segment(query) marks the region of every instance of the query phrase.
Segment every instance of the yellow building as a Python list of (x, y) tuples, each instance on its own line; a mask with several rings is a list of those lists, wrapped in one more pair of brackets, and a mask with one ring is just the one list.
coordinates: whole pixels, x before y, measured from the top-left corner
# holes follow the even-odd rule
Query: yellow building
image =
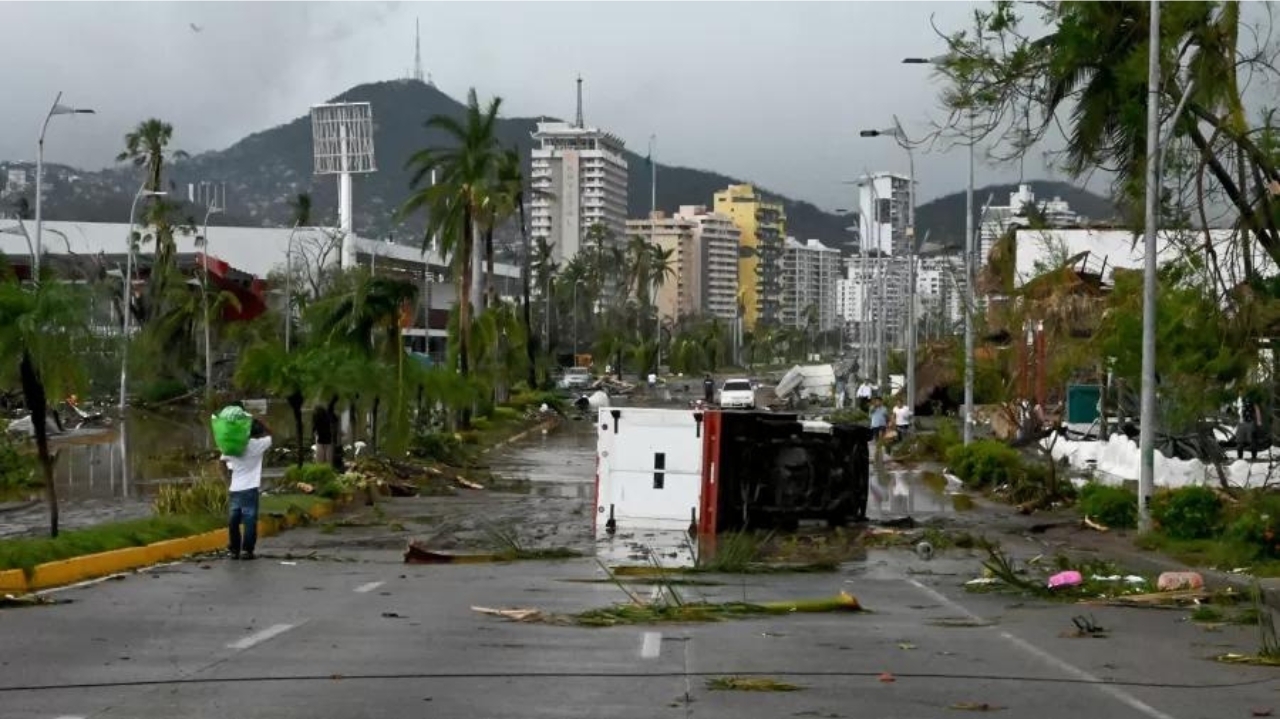
[(766, 202), (751, 184), (730, 186), (714, 195), (714, 212), (730, 217), (740, 232), (739, 273), (739, 302), (743, 309), (745, 329), (754, 329), (758, 323), (775, 325), (780, 321), (782, 296), (781, 267), (786, 233), (784, 208), (780, 203)]

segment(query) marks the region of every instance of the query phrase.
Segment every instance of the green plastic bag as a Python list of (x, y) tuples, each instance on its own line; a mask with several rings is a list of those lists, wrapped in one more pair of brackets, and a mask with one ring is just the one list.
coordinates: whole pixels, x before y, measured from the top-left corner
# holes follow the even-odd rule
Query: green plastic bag
[(243, 409), (237, 406), (228, 406), (215, 415), (211, 416), (211, 424), (216, 446), (224, 455), (233, 456), (238, 456), (242, 454), (247, 446), (250, 436), (253, 420), (252, 416)]

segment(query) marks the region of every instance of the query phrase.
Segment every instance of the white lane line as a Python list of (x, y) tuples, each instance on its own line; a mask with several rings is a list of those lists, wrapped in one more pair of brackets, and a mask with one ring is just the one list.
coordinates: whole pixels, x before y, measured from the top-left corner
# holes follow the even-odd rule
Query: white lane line
[(641, 656), (644, 659), (655, 659), (659, 657), (661, 650), (662, 633), (658, 632), (645, 632), (642, 639)]
[(353, 590), (357, 593), (368, 593), (386, 584), (382, 581), (377, 581), (371, 582), (358, 586)]
[(227, 649), (242, 650), (247, 649), (281, 634), (288, 631), (297, 625), (292, 624), (277, 624), (226, 645)]
[[(1008, 632), (1000, 631), (998, 636), (1038, 659), (1076, 678), (1090, 683), (1093, 687), (1152, 719), (1175, 719), (1171, 716), (1143, 702), (1119, 687), (1107, 683), (1098, 677)], [(982, 619), (965, 608), (944, 595), (914, 579), (907, 579), (909, 583), (941, 603), (951, 608), (977, 623), (986, 623)]]

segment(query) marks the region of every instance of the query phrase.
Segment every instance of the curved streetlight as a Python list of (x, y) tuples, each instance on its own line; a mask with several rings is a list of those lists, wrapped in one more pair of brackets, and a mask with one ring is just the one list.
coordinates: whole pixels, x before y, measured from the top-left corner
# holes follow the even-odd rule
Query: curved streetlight
[[(973, 274), (974, 236), (975, 223), (973, 198), (974, 186), (974, 118), (971, 110), (968, 114), (968, 177), (966, 192), (965, 246), (963, 267), (967, 300), (964, 313), (964, 339), (965, 351), (963, 444), (971, 444), (973, 431), (975, 349), (973, 320), (974, 300)], [(953, 58), (945, 54), (930, 58), (908, 57), (902, 60), (902, 64), (940, 65)]]
[(864, 130), (858, 134), (862, 138), (890, 137), (907, 152), (909, 161), (909, 180), (908, 255), (908, 292), (906, 392), (907, 398), (907, 407), (914, 413), (916, 405), (916, 300), (917, 293), (916, 282), (916, 263), (917, 247), (915, 219), (916, 209), (916, 201), (913, 148), (895, 114), (893, 128)]
[(131, 329), (131, 311), (134, 239), (133, 234), (137, 204), (142, 197), (164, 197), (168, 192), (146, 190), (144, 183), (135, 195), (131, 207), (127, 239), (126, 269), (123, 279), (123, 294), (122, 311), (124, 316), (123, 321), (122, 349), (120, 383), (119, 409), (122, 420), (127, 401), (128, 357), (129, 336)]
[(203, 247), (202, 263), (203, 271), (201, 281), (202, 307), (204, 318), (204, 325), (205, 381), (205, 393), (206, 403), (210, 405), (212, 398), (212, 366), (210, 316), (208, 296), (208, 281), (209, 241), (208, 227), (209, 217), (213, 214), (220, 213), (223, 209), (215, 204), (210, 204), (207, 208), (203, 224), (203, 234), (201, 239)]
[(63, 92), (59, 91), (42, 125), (38, 141), (36, 173), (36, 193), (35, 212), (36, 232), (33, 265), (33, 276), (38, 282), (40, 265), (40, 256), (42, 252), (42, 228), (43, 160), (44, 140), (48, 125), (53, 116), (57, 115), (82, 114), (95, 114), (93, 109), (71, 107), (59, 104)]

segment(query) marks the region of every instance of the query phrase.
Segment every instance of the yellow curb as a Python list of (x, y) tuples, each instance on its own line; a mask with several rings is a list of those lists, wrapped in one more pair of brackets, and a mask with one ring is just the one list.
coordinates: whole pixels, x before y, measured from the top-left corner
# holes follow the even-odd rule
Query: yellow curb
[[(223, 528), (196, 535), (157, 542), (146, 546), (130, 547), (40, 564), (35, 567), (30, 578), (20, 569), (0, 570), (0, 593), (26, 593), (75, 583), (178, 559), (190, 555), (216, 551), (226, 548), (228, 541), (227, 530)], [(274, 536), (284, 529), (300, 524), (300, 513), (292, 513), (283, 520), (273, 517), (259, 518), (258, 531), (260, 536)], [(334, 512), (333, 502), (311, 507), (306, 513), (317, 520)]]

